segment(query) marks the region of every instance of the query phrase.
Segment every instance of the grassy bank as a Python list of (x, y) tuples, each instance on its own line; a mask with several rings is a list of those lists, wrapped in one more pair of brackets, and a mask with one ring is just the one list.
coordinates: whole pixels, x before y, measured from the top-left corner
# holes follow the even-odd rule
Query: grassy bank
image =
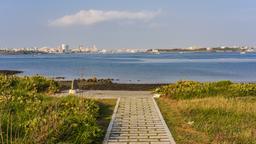
[(181, 81), (174, 84), (157, 89), (163, 96), (157, 100), (162, 113), (178, 144), (179, 143), (233, 143), (255, 143), (256, 139), (256, 84), (251, 84), (233, 83), (226, 81), (207, 83), (201, 83), (189, 81)]
[(112, 116), (116, 103), (117, 100), (115, 99), (98, 99), (100, 100), (95, 100), (99, 107), (99, 117), (97, 119), (97, 123), (102, 131), (103, 131), (102, 135), (99, 138), (97, 142), (101, 143), (104, 139), (104, 137), (106, 133), (109, 123), (112, 117)]
[(1, 75), (0, 80), (0, 143), (52, 143), (101, 143), (115, 105), (115, 100), (93, 100), (72, 96), (58, 98), (48, 96), (60, 90), (56, 82), (38, 76), (34, 77), (27, 77), (5, 76)]

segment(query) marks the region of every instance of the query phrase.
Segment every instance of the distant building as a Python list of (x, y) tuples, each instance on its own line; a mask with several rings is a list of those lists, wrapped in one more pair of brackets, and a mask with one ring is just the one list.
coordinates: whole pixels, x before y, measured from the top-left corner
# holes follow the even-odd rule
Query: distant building
[(107, 53), (107, 50), (105, 49), (103, 49), (99, 51), (99, 53), (103, 53), (103, 54)]
[(159, 50), (157, 49), (152, 49), (152, 53), (159, 53)]
[(90, 49), (89, 47), (90, 51), (91, 52), (98, 52), (98, 50), (95, 44), (94, 43)]
[(213, 49), (214, 48), (209, 47), (205, 49), (208, 51), (212, 51)]
[(63, 53), (69, 52), (69, 45), (65, 44), (61, 44), (61, 52), (65, 52)]
[(97, 48), (95, 44), (93, 44), (92, 48), (94, 49), (98, 49)]

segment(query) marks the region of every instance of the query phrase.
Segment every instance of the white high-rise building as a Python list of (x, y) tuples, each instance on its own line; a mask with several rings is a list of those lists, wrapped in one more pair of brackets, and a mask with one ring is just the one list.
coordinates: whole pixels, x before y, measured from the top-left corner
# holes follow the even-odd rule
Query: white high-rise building
[(69, 45), (65, 44), (61, 44), (62, 53), (63, 52), (69, 52)]

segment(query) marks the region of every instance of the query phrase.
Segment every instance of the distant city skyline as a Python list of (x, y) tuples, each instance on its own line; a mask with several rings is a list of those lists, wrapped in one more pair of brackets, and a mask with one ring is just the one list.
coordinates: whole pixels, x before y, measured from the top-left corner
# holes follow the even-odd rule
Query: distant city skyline
[(8, 48), (25, 47), (55, 47), (63, 43), (70, 45), (70, 47), (78, 47), (79, 45), (96, 44), (98, 48), (108, 49), (129, 48), (139, 48), (143, 49), (158, 48), (178, 48), (194, 46), (202, 47), (225, 46), (231, 46), (235, 45), (240, 46), (256, 46), (255, 36), (256, 37), (255, 25), (256, 1), (252, 0), (239, 0), (229, 1), (217, 0), (213, 1), (197, 0), (193, 1), (177, 0), (160, 1), (148, 0), (142, 0), (138, 1), (134, 0), (126, 1), (110, 0), (106, 1), (94, 0), (95, 1), (83, 0), (70, 1), (68, 0), (46, 0), (42, 1), (26, 0), (21, 1), (17, 0), (2, 0), (0, 7), (0, 17), (1, 21), (0, 28), (0, 47)]

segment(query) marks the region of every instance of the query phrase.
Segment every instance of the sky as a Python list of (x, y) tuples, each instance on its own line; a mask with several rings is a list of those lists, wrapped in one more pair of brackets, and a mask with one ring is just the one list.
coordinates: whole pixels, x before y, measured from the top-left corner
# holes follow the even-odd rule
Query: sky
[(243, 45), (256, 46), (256, 0), (125, 0), (39, 0), (1, 0), (0, 5), (0, 47), (4, 48), (25, 47), (41, 47), (46, 46), (51, 47), (55, 47), (63, 43), (68, 44), (72, 47), (77, 47), (80, 45), (88, 46), (94, 44), (99, 48), (113, 49), (118, 48), (141, 48), (145, 49), (152, 48), (176, 48), (193, 46), (202, 47)]

